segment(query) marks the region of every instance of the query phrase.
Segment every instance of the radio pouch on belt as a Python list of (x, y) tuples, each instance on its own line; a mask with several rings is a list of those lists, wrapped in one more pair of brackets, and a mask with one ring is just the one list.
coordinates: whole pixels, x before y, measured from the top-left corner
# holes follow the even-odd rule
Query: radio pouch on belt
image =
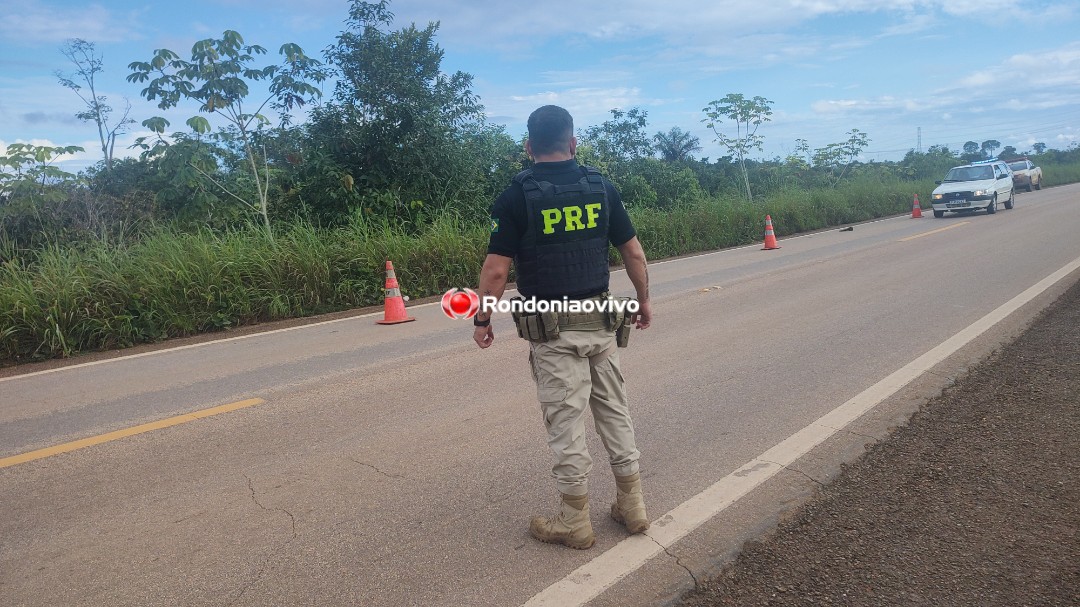
[(559, 338), (558, 319), (556, 313), (550, 312), (536, 313), (512, 312), (512, 317), (516, 325), (519, 337), (535, 343), (542, 343)]

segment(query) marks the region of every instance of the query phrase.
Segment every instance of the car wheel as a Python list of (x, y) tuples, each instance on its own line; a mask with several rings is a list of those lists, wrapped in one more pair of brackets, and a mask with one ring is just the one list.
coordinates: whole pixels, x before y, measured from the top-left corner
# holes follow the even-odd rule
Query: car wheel
[(1013, 209), (1014, 205), (1015, 190), (1011, 190), (1009, 198), (1005, 201), (1004, 205), (1007, 210)]
[[(1030, 192), (1033, 190), (1033, 182), (1029, 177), (1029, 180), (1027, 186), (1027, 191)], [(1009, 208), (1011, 207), (1006, 207)]]
[(941, 218), (943, 217), (945, 212), (944, 211), (934, 210), (933, 213), (935, 218)]
[(1040, 181), (1036, 182), (1034, 187), (1035, 187), (1036, 190), (1041, 190), (1041, 178)]
[(992, 214), (996, 213), (997, 199), (996, 193), (992, 199), (990, 203), (986, 208), (987, 214)]

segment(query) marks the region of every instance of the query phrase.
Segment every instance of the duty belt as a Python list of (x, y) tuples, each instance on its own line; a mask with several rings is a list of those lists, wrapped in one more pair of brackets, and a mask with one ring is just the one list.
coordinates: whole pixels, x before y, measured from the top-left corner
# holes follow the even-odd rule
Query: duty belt
[(608, 314), (601, 312), (580, 312), (576, 313), (560, 312), (558, 315), (558, 325), (561, 329), (566, 330), (586, 331), (606, 329), (609, 328)]
[[(609, 312), (561, 312), (557, 313), (558, 326), (564, 330), (577, 331), (592, 331), (612, 328), (612, 317)], [(580, 301), (590, 300), (599, 302), (610, 299), (610, 292), (606, 291), (594, 296), (584, 298)]]

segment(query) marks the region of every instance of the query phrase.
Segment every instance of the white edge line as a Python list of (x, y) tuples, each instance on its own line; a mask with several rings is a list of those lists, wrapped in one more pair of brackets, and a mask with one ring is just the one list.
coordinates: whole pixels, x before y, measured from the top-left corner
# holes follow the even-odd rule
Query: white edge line
[[(383, 312), (370, 312), (356, 316), (350, 316), (346, 319), (333, 319), (335, 320), (281, 328), (276, 328), (271, 331), (241, 335), (197, 343), (190, 343), (186, 346), (179, 346), (135, 354), (125, 354), (115, 358), (41, 370), (21, 375), (14, 375), (10, 377), (0, 377), (0, 383), (37, 376), (63, 372), (70, 370), (144, 358), (144, 356), (156, 356), (167, 353), (206, 347), (228, 342), (292, 331), (299, 329), (363, 319)], [(423, 304), (420, 306), (429, 306), (432, 304)]]
[(927, 352), (748, 462), (704, 490), (657, 519), (646, 534), (627, 538), (529, 599), (524, 607), (556, 606), (582, 606), (659, 554), (836, 433), (937, 364), (960, 349), (1080, 267), (1078, 258), (1021, 293)]
[[(112, 358), (77, 364), (12, 376), (0, 379), (0, 383), (19, 379), (23, 379), (57, 372), (66, 371), (99, 365), (158, 355), (253, 338), (271, 335), (343, 322), (361, 319), (383, 314), (383, 311), (366, 313), (359, 315), (284, 328), (219, 339), (193, 344), (172, 347), (143, 353), (124, 355)], [(430, 302), (408, 307), (414, 309), (439, 304), (439, 302)]]

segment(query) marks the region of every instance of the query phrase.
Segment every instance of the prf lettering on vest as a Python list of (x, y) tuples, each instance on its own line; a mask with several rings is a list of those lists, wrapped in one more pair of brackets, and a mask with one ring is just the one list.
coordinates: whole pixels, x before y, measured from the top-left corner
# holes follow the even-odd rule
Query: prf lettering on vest
[[(561, 223), (565, 232), (597, 227), (597, 222), (602, 203), (591, 203), (584, 205), (584, 212), (582, 207), (576, 206), (563, 207), (561, 210), (557, 208), (540, 210), (544, 220), (543, 234), (553, 234)], [(583, 222), (583, 213), (586, 220)]]

